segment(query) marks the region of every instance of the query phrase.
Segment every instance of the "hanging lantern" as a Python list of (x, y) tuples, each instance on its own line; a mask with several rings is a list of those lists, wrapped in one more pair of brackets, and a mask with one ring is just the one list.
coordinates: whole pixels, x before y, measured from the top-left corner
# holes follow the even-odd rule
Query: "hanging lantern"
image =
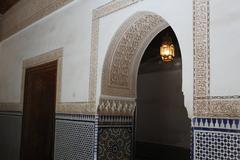
[(175, 56), (175, 51), (174, 46), (171, 39), (170, 38), (170, 37), (167, 39), (161, 44), (160, 49), (160, 55), (163, 61), (166, 62), (172, 61)]

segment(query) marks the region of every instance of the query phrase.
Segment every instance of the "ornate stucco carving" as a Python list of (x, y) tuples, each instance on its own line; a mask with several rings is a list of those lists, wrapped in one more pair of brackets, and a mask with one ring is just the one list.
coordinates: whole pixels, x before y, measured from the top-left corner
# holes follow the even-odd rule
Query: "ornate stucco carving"
[(142, 0), (113, 0), (97, 8), (92, 11), (92, 26), (91, 41), (91, 45), (90, 64), (90, 69), (89, 88), (89, 101), (96, 101), (96, 92), (97, 74), (97, 70), (98, 50), (99, 22), (100, 18), (101, 18), (115, 12), (119, 10), (127, 7), (131, 5), (135, 4), (140, 1), (144, 1)]
[(99, 30), (99, 19), (93, 19), (92, 21), (92, 25), (91, 42), (91, 46), (90, 63), (90, 69), (89, 86), (89, 101), (96, 101), (96, 93), (97, 75), (97, 65), (98, 56), (97, 51), (98, 53), (98, 48)]
[(2, 40), (7, 38), (17, 32), (33, 23), (44, 17), (48, 15), (54, 11), (60, 8), (73, 1), (74, 0), (21, 0), (2, 16), (2, 24), (0, 28), (1, 35), (0, 39)]
[(103, 97), (105, 98), (101, 98), (100, 101), (98, 109), (98, 114), (103, 115), (124, 115), (133, 116), (135, 111), (136, 103), (135, 99), (122, 98), (116, 97)]
[(209, 56), (209, 9), (208, 0), (195, 0), (193, 5), (194, 9), (194, 17), (193, 21), (194, 25), (194, 34), (194, 65), (194, 97), (204, 97), (209, 96), (210, 91), (209, 82), (209, 69), (210, 65)]
[(136, 89), (137, 73), (139, 65), (141, 58), (144, 53), (145, 49), (151, 41), (157, 34), (168, 26), (169, 26), (164, 19), (160, 17), (160, 16), (150, 12), (138, 12), (132, 16), (122, 24), (112, 40), (108, 50), (106, 56), (103, 69), (102, 82), (102, 95), (107, 95), (125, 97), (136, 97)]
[(225, 98), (222, 98), (218, 99), (211, 99), (210, 103), (209, 112), (209, 116), (218, 117), (240, 117), (240, 100), (238, 99)]
[(210, 6), (209, 0), (193, 0), (193, 9), (194, 13), (193, 16), (194, 50), (194, 116), (211, 117), (240, 117), (240, 96), (210, 96), (210, 44), (209, 40), (210, 34)]

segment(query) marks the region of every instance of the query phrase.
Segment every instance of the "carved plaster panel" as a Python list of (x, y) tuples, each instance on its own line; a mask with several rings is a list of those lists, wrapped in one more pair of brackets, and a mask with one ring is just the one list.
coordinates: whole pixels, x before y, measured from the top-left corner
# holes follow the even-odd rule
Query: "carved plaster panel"
[(209, 76), (209, 69), (210, 65), (209, 56), (209, 4), (208, 0), (195, 0), (193, 5), (194, 9), (194, 37), (194, 88), (194, 97), (204, 97), (209, 96), (210, 91), (209, 88)]
[(157, 34), (168, 26), (167, 22), (159, 16), (150, 12), (138, 12), (127, 20), (122, 24), (112, 40), (106, 55), (106, 58), (104, 63), (102, 79), (102, 95), (107, 95), (125, 97), (136, 97), (136, 89), (137, 73), (140, 61), (145, 50), (148, 45), (151, 41)]
[(97, 74), (97, 70), (98, 50), (99, 30), (99, 24), (100, 18), (101, 18), (115, 12), (134, 4), (144, 0), (113, 0), (97, 8), (92, 11), (92, 25), (91, 42), (91, 46), (90, 65), (90, 69), (89, 88), (89, 101), (96, 101), (96, 92)]
[(92, 25), (91, 42), (91, 46), (90, 63), (90, 69), (89, 86), (89, 101), (96, 101), (96, 93), (97, 75), (97, 67), (98, 53), (98, 48), (99, 30), (99, 19), (95, 19), (93, 20), (92, 21)]
[(122, 115), (133, 116), (135, 111), (136, 103), (135, 99), (122, 98), (118, 97), (101, 97), (98, 109), (98, 113), (101, 115)]
[(240, 117), (240, 96), (210, 96), (210, 43), (209, 39), (210, 35), (210, 19), (209, 0), (193, 0), (193, 12), (194, 12), (193, 16), (194, 48), (194, 116), (209, 117)]
[(209, 111), (209, 115), (207, 116), (216, 117), (240, 117), (240, 100), (238, 99), (239, 100), (231, 99), (227, 99), (223, 98), (221, 99), (211, 99), (210, 104)]

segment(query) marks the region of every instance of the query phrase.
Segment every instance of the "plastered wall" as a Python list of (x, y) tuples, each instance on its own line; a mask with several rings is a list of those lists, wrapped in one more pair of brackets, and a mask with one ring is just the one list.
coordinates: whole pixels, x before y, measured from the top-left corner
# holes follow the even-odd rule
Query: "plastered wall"
[(104, 0), (96, 2), (97, 1), (90, 1), (78, 0), (69, 4), (55, 12), (6, 39), (0, 43), (0, 56), (1, 54), (0, 63), (0, 101), (5, 103), (10, 102), (20, 103), (20, 95), (22, 75), (22, 66), (23, 60), (48, 52), (57, 48), (63, 48), (62, 85), (61, 102), (77, 102), (88, 101), (88, 96), (90, 57), (91, 33), (92, 11), (94, 9), (106, 2)]
[(239, 44), (240, 38), (240, 34), (239, 30), (240, 26), (240, 18), (239, 20), (240, 12), (240, 2), (237, 0), (231, 0), (231, 2), (224, 0), (220, 0), (216, 1), (212, 0), (210, 2), (210, 53), (211, 57), (210, 58), (211, 68), (210, 72), (211, 76), (210, 86), (211, 84), (211, 96), (227, 96), (240, 95), (240, 89), (239, 85), (240, 77), (238, 73), (239, 71), (240, 48)]

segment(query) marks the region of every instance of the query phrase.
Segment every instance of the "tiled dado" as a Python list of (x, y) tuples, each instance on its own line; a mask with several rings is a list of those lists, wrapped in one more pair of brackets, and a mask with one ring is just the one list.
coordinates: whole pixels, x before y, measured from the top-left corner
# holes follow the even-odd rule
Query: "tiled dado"
[(101, 160), (130, 160), (132, 155), (133, 133), (133, 118), (130, 116), (97, 115), (72, 114), (57, 114), (56, 117), (55, 147), (55, 160), (71, 160), (75, 159), (82, 160), (94, 160), (92, 159)]
[(206, 160), (204, 159), (213, 160), (239, 160), (240, 158), (240, 119), (215, 118), (193, 118), (192, 121), (192, 132), (193, 136), (192, 143), (192, 160)]
[(98, 128), (97, 133), (98, 137), (97, 138), (98, 145), (97, 146), (97, 154), (98, 160), (129, 160), (132, 158), (133, 136), (133, 120), (131, 116), (99, 116), (97, 127)]

